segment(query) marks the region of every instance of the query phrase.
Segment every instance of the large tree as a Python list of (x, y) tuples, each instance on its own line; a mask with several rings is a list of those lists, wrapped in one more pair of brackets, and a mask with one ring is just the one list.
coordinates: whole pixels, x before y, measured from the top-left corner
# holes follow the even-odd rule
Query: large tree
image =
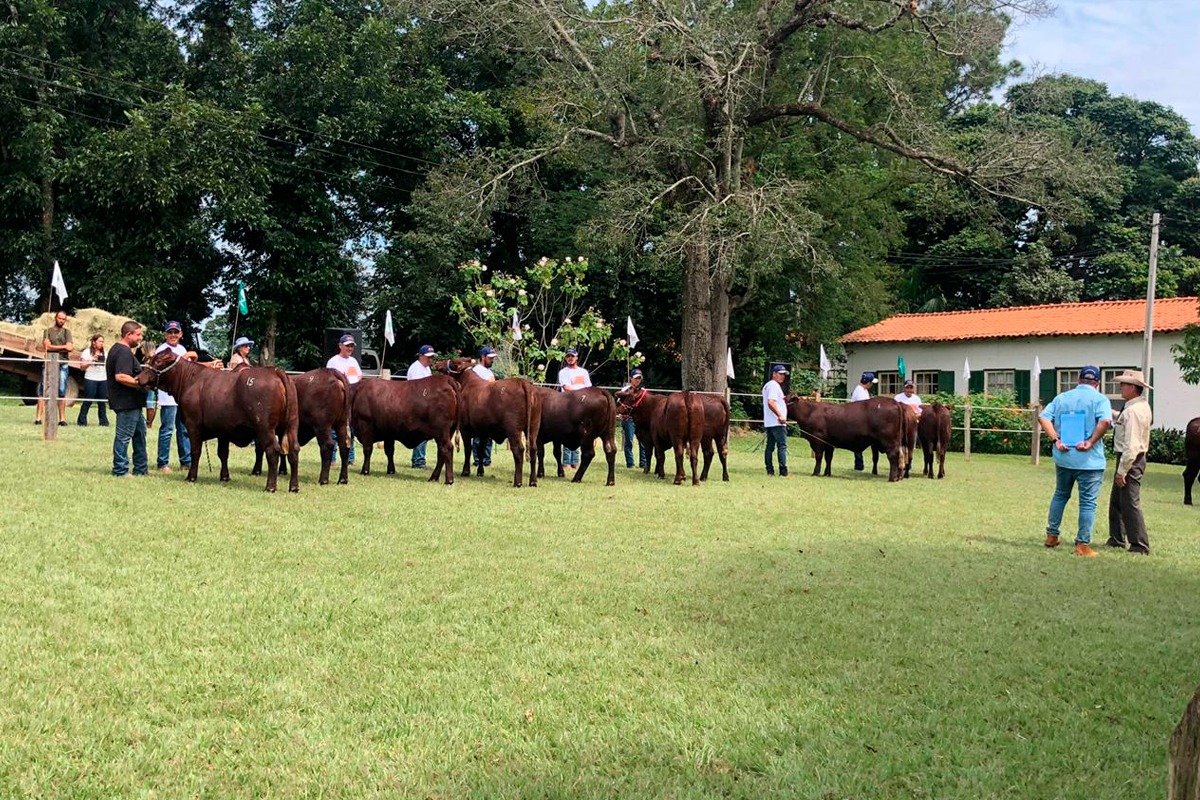
[(1050, 200), (1043, 180), (1074, 153), (1069, 138), (1013, 117), (975, 126), (966, 134), (952, 130), (956, 111), (978, 100), (1003, 73), (996, 62), (1009, 14), (1040, 11), (1038, 2), (870, 0), (761, 0), (739, 3), (636, 0), (600, 4), (523, 0), (484, 4), (473, 0), (444, 0), (438, 18), (476, 45), (513, 52), (532, 63), (522, 89), (531, 127), (542, 134), (538, 146), (510, 152), (484, 151), (456, 166), (459, 179), (437, 187), (471, 195), (483, 220), (503, 208), (515, 189), (522, 192), (547, 162), (566, 155), (604, 164), (610, 178), (591, 188), (607, 240), (682, 269), (682, 349), (683, 385), (694, 388), (721, 389), (731, 313), (754, 298), (761, 285), (790, 263), (803, 262), (814, 284), (827, 283), (854, 244), (853, 234), (833, 243), (821, 237), (823, 222), (813, 198), (822, 191), (819, 175), (805, 182), (771, 159), (788, 140), (823, 137), (834, 147), (859, 147), (877, 169), (902, 174), (912, 163), (976, 192), (1034, 209)]

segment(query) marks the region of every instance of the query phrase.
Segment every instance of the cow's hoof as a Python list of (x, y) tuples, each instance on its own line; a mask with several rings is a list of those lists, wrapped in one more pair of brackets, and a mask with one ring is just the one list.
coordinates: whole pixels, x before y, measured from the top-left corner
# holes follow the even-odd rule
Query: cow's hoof
[(277, 489), (274, 487), (268, 486), (267, 488), (266, 486), (266, 491), (270, 493), (276, 493)]
[(295, 487), (289, 487), (289, 492), (292, 493), (298, 493), (299, 491), (299, 487), (297, 486)]
[(370, 474), (370, 470), (368, 468), (364, 467), (360, 470), (360, 474), (365, 476)]
[(392, 475), (396, 474), (396, 469), (393, 467), (389, 467), (386, 471), (387, 476), (388, 475)]
[(319, 485), (326, 485), (330, 482), (328, 478), (321, 478), (323, 479), (319, 479)]
[(615, 485), (615, 481), (613, 480), (607, 480), (606, 482), (606, 486), (613, 486)]
[(251, 471), (250, 476), (255, 477), (261, 476), (263, 474), (262, 473), (261, 469), (256, 469)]

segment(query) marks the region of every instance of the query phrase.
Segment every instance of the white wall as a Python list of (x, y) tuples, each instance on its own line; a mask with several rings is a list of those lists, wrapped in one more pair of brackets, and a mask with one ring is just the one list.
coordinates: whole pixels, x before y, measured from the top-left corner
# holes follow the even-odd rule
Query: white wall
[[(967, 393), (967, 383), (963, 376), (964, 359), (969, 359), (972, 372), (996, 369), (1032, 370), (1036, 356), (1043, 371), (1091, 364), (1100, 367), (1136, 367), (1142, 360), (1143, 337), (1136, 335), (1034, 337), (1019, 339), (1000, 339), (936, 342), (864, 344), (846, 345), (848, 393), (863, 371), (895, 371), (898, 357), (903, 355), (908, 371), (942, 370), (955, 372), (955, 390), (959, 395)], [(1200, 416), (1200, 386), (1185, 385), (1171, 355), (1170, 346), (1182, 342), (1182, 333), (1162, 333), (1155, 336), (1152, 353), (1155, 427), (1183, 429), (1190, 419)]]

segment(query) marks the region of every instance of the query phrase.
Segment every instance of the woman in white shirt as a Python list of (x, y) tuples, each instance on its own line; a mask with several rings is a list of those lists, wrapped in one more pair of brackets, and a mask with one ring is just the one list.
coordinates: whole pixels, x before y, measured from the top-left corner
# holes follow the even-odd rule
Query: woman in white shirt
[(95, 334), (91, 338), (89, 347), (81, 353), (80, 360), (85, 371), (84, 380), (84, 399), (77, 420), (77, 425), (86, 426), (88, 413), (93, 402), (97, 405), (99, 426), (108, 426), (107, 387), (105, 340), (102, 334)]

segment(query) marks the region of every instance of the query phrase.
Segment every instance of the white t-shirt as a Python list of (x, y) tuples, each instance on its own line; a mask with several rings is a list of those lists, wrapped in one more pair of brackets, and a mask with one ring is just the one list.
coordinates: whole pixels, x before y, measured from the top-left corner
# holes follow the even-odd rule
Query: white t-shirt
[(361, 367), (355, 357), (351, 356), (344, 357), (340, 353), (331, 357), (326, 363), (326, 367), (340, 371), (346, 378), (348, 383), (352, 385), (361, 381), (363, 377)]
[(481, 363), (477, 363), (472, 367), (472, 371), (484, 380), (488, 382), (492, 382), (496, 380), (493, 370), (485, 366)]
[(82, 351), (80, 358), (85, 367), (85, 380), (92, 381), (107, 381), (106, 367), (103, 362), (97, 363), (96, 359), (92, 354), (90, 345), (86, 350)]
[(425, 365), (418, 359), (411, 364), (407, 372), (407, 379), (411, 381), (431, 377), (433, 373), (431, 367)]
[(564, 391), (575, 391), (592, 386), (589, 372), (584, 368), (576, 366), (577, 367), (563, 367), (558, 374), (558, 382)]
[[(189, 351), (181, 344), (177, 344), (172, 346), (165, 342), (158, 346), (154, 352), (156, 354), (169, 350), (175, 354), (178, 358), (182, 358)], [(165, 406), (169, 407), (178, 405), (176, 400), (167, 392), (160, 387), (157, 392), (157, 402), (160, 407)]]
[(900, 403), (908, 405), (913, 407), (917, 415), (920, 417), (922, 400), (915, 392), (911, 397), (902, 391), (902, 393), (895, 395), (895, 400)]
[(850, 398), (852, 402), (866, 400), (870, 399), (871, 396), (869, 390), (865, 388), (862, 384), (858, 384), (853, 390)]
[(776, 406), (782, 414), (786, 420), (787, 411), (785, 398), (781, 384), (777, 381), (772, 379), (765, 383), (762, 390), (763, 404), (763, 427), (775, 427), (787, 424), (779, 421), (775, 412), (771, 410), (769, 403), (772, 399), (776, 402)]

